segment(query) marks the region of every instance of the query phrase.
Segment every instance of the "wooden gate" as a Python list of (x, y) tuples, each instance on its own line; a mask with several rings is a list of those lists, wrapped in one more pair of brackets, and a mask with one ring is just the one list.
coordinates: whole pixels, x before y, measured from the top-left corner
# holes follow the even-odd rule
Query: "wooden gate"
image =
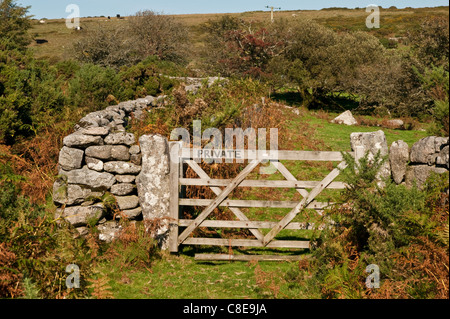
[[(246, 247), (290, 248), (307, 249), (311, 246), (309, 241), (289, 240), (275, 240), (276, 236), (284, 229), (304, 229), (304, 224), (291, 222), (304, 209), (322, 210), (331, 204), (314, 201), (316, 197), (325, 189), (345, 189), (345, 183), (333, 181), (347, 165), (340, 152), (292, 151), (269, 151), (262, 156), (256, 151), (243, 151), (243, 157), (250, 163), (233, 179), (228, 180), (220, 179), (211, 179), (207, 173), (194, 160), (194, 151), (190, 149), (181, 149), (179, 142), (171, 142), (170, 147), (171, 157), (179, 160), (171, 160), (170, 169), (171, 190), (170, 209), (174, 227), (171, 227), (169, 238), (169, 250), (177, 253), (179, 245), (200, 245)], [(294, 188), (302, 197), (301, 201), (232, 200), (227, 198), (236, 187), (289, 188)], [(321, 181), (298, 181), (280, 161), (282, 160), (340, 162), (339, 166), (333, 170)], [(255, 239), (198, 238), (191, 236), (198, 227), (249, 229)], [(239, 209), (248, 207), (269, 208), (291, 208), (290, 212), (279, 222), (261, 221), (252, 221)], [(246, 180), (247, 176), (260, 164), (262, 160), (269, 160), (283, 176), (286, 180)], [(181, 186), (208, 186), (217, 197), (213, 199), (192, 199), (180, 198), (180, 190)], [(237, 219), (233, 221), (227, 220), (206, 220), (213, 210), (218, 207), (228, 207)], [(179, 218), (179, 206), (196, 206), (205, 207), (203, 211), (193, 220)], [(200, 178), (193, 179), (183, 178), (182, 167), (185, 162)], [(292, 255), (285, 258), (280, 258), (273, 256), (264, 256), (263, 259), (292, 259)], [(202, 259), (216, 259), (221, 256), (203, 256)], [(265, 236), (259, 229), (271, 229)], [(309, 193), (306, 189), (312, 189)]]

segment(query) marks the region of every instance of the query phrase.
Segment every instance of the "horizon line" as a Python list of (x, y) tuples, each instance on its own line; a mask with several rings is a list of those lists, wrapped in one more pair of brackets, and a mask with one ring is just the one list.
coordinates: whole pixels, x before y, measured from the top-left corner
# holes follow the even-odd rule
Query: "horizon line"
[[(165, 13), (164, 11), (153, 11), (156, 13), (163, 15), (173, 16), (180, 15), (202, 15), (225, 14), (238, 14), (258, 12), (267, 12), (264, 10), (252, 10), (248, 11), (222, 12), (193, 13)], [(280, 10), (276, 12), (307, 11), (311, 11), (334, 10), (354, 10), (365, 9), (365, 7), (355, 7), (351, 8), (347, 7), (326, 7), (319, 9), (292, 9)], [(409, 6), (405, 7), (400, 7), (392, 6), (388, 7), (378, 6), (382, 9), (389, 9), (395, 7), (393, 10), (418, 9), (448, 8), (450, 6), (433, 6), (413, 7)], [(66, 19), (66, 17), (55, 18), (51, 18), (43, 17), (37, 19), (35, 15), (31, 14), (31, 20), (43, 20), (41, 19), (53, 20)], [(79, 18), (93, 18), (108, 17), (104, 15), (89, 15), (87, 16), (82, 16)], [(129, 17), (135, 14), (128, 15), (124, 15), (117, 13), (122, 17)], [(148, 9), (143, 9), (139, 11), (152, 10)]]

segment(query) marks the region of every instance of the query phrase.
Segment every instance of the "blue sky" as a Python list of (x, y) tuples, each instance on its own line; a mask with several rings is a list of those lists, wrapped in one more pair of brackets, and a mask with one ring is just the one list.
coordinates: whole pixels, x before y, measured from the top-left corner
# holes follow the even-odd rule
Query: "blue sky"
[(261, 10), (266, 10), (265, 5), (271, 5), (280, 7), (284, 10), (311, 10), (332, 7), (346, 7), (350, 8), (359, 7), (366, 7), (367, 5), (374, 4), (384, 7), (388, 7), (394, 5), (399, 8), (410, 7), (424, 7), (445, 6), (449, 6), (449, 0), (414, 0), (404, 1), (382, 0), (345, 0), (341, 1), (323, 0), (312, 0), (308, 1), (290, 0), (176, 0), (68, 0), (17, 0), (18, 3), (27, 6), (31, 6), (30, 13), (36, 16), (34, 18), (66, 18), (69, 14), (65, 12), (67, 4), (77, 4), (80, 8), (80, 14), (82, 17), (91, 16), (114, 16), (119, 13), (124, 16), (133, 14), (140, 10), (149, 9), (159, 12), (170, 14), (213, 13), (228, 13)]

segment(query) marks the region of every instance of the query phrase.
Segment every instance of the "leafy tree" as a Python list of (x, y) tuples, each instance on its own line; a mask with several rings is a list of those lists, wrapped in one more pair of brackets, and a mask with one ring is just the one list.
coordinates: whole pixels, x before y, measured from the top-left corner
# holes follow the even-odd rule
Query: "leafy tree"
[(15, 0), (2, 0), (0, 3), (0, 38), (2, 43), (1, 48), (3, 51), (7, 48), (19, 48), (23, 49), (30, 43), (30, 39), (26, 33), (31, 26), (30, 18), (27, 14), (30, 7), (23, 7), (18, 5)]
[(232, 75), (239, 74), (245, 76), (249, 75), (255, 78), (259, 78), (264, 77), (269, 61), (278, 54), (281, 43), (270, 38), (270, 35), (267, 29), (263, 28), (255, 32), (243, 30), (235, 30), (226, 32), (225, 37), (225, 43), (227, 52), (226, 56), (218, 61), (219, 63), (224, 66), (226, 75)]

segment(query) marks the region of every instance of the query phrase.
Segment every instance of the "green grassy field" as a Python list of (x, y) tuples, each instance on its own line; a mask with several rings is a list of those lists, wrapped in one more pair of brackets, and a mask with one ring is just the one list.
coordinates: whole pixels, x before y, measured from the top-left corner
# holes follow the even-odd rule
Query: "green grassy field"
[(297, 267), (296, 263), (284, 262), (261, 262), (257, 263), (245, 262), (197, 262), (189, 255), (193, 252), (185, 248), (185, 252), (179, 256), (165, 256), (154, 263), (150, 271), (137, 272), (130, 270), (116, 271), (118, 270), (104, 268), (102, 273), (110, 278), (110, 286), (115, 298), (124, 299), (253, 299), (276, 298), (288, 298), (297, 299), (314, 298), (314, 295), (308, 294), (297, 287), (293, 289), (290, 285), (287, 274)]

